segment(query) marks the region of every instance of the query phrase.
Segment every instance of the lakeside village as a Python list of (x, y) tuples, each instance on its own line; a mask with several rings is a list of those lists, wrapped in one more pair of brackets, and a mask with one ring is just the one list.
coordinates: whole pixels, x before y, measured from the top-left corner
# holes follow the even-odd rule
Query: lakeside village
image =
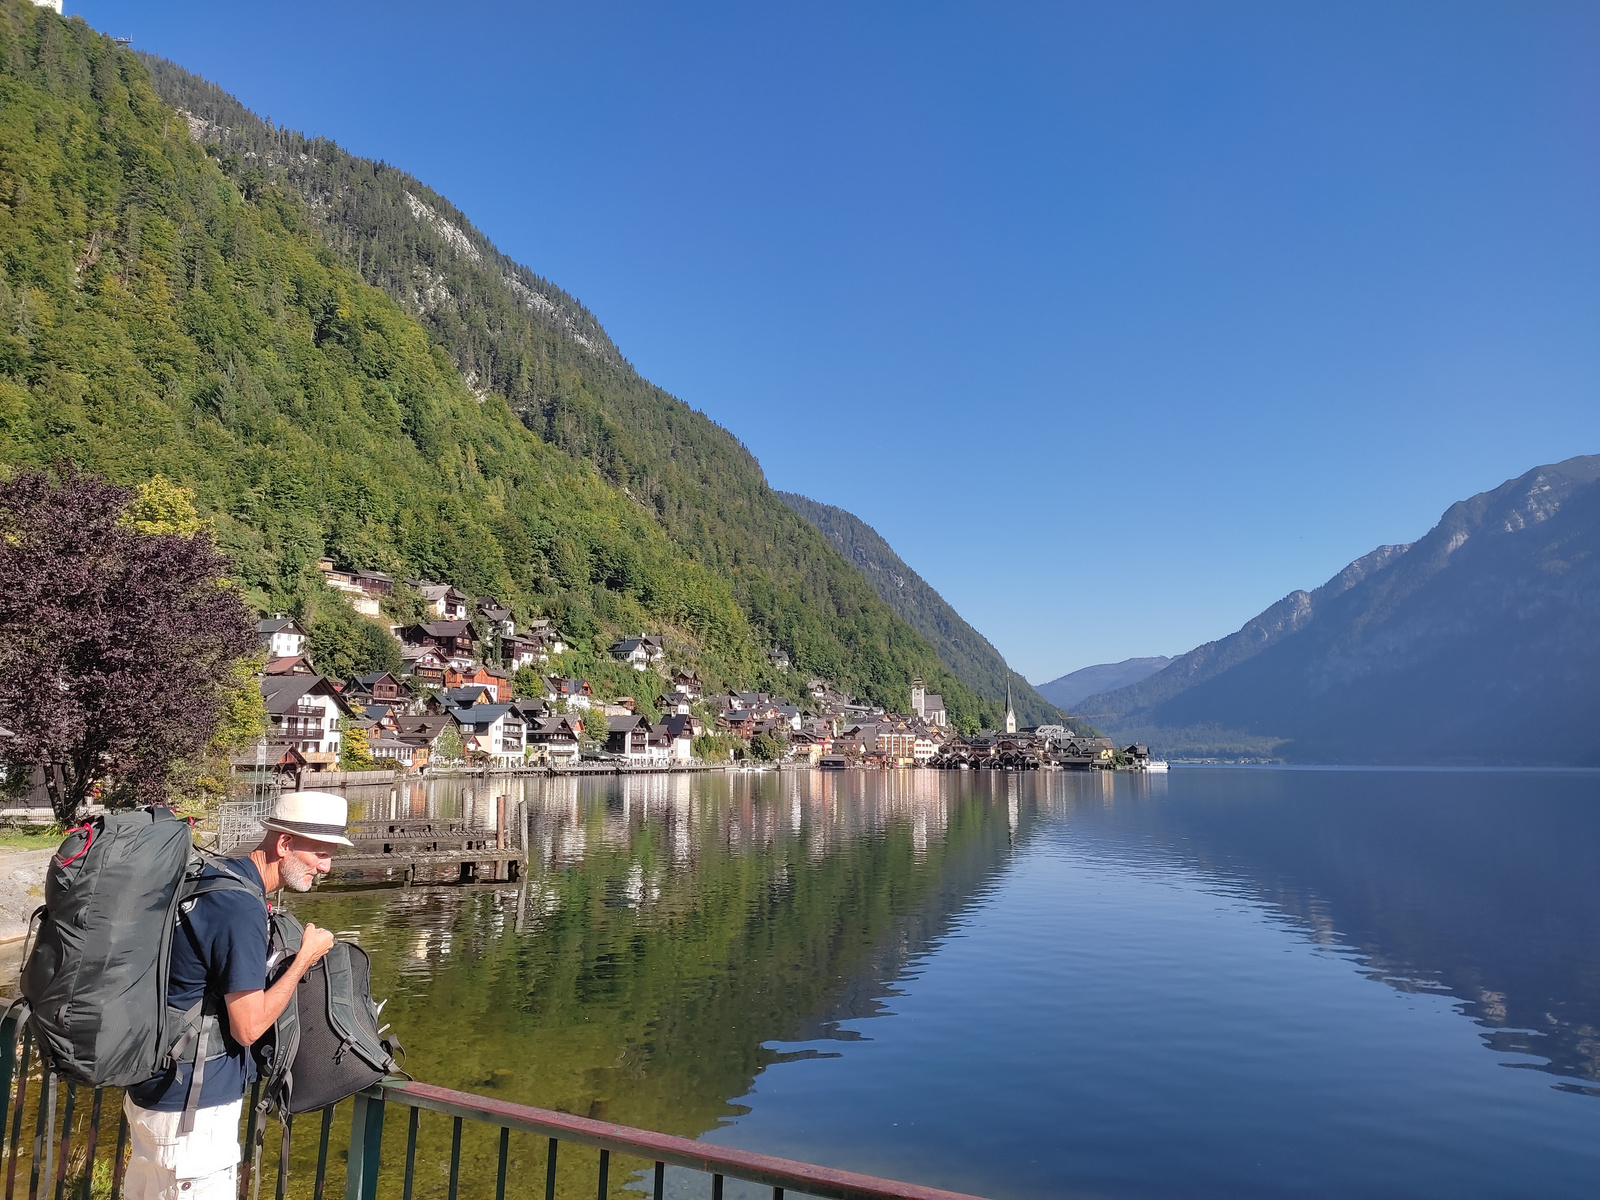
[[(964, 737), (948, 725), (942, 697), (913, 679), (907, 713), (861, 704), (819, 679), (809, 680), (806, 708), (767, 693), (734, 691), (707, 696), (694, 673), (670, 668), (664, 638), (644, 633), (612, 644), (610, 654), (660, 691), (649, 704), (661, 717), (650, 721), (634, 696), (598, 697), (589, 681), (543, 671), (568, 648), (562, 633), (546, 618), (519, 629), (510, 611), (491, 596), (470, 597), (449, 585), (418, 578), (406, 581), (423, 599), (426, 620), (389, 626), (399, 644), (402, 668), (337, 681), (320, 673), (307, 652), (307, 633), (283, 613), (258, 621), (257, 632), (269, 656), (259, 680), (268, 716), (268, 732), (256, 756), (236, 759), (236, 769), (263, 769), (301, 781), (310, 775), (373, 767), (414, 775), (463, 765), (499, 770), (559, 770), (590, 762), (621, 769), (718, 765), (737, 760), (826, 768), (1065, 769), (1165, 769), (1139, 744), (1118, 749), (1110, 739), (1079, 735), (1058, 724), (1019, 731), (1009, 694), (1003, 729)], [(342, 571), (322, 560), (324, 578), (362, 616), (380, 618), (380, 600), (394, 588), (394, 579), (379, 571)], [(774, 650), (773, 665), (787, 671), (787, 654)]]

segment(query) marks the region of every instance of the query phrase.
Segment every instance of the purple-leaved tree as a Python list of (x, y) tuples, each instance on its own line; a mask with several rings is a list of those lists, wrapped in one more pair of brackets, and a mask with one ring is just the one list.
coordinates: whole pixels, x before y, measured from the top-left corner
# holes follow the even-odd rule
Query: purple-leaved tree
[(167, 797), (176, 765), (203, 752), (222, 713), (231, 664), (256, 646), (251, 617), (238, 592), (224, 580), (229, 564), (204, 529), (192, 535), (139, 532), (123, 514), (134, 492), (64, 463), (49, 471), (24, 467), (0, 488), (0, 723), (15, 735), (0, 744), (6, 762), (19, 766), (44, 765), (48, 791), (58, 820), (70, 824), (97, 787), (108, 804), (156, 803)]

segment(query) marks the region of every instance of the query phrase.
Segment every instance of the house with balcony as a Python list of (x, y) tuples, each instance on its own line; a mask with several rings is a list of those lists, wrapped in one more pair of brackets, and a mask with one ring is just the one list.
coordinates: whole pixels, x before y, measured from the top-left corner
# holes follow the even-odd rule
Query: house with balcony
[(568, 710), (588, 711), (592, 704), (592, 687), (587, 681), (563, 676), (551, 676), (546, 682), (546, 692), (544, 698), (548, 703), (559, 706), (564, 703)]
[(474, 662), (474, 635), (470, 623), (464, 620), (439, 620), (400, 626), (398, 636), (404, 647), (410, 649), (430, 647), (443, 656), (447, 663), (459, 670), (469, 669)]
[(503, 638), (514, 636), (516, 631), (512, 611), (493, 597), (484, 595), (478, 597), (475, 603), (475, 610), (488, 629)]
[(644, 763), (656, 756), (651, 744), (651, 725), (647, 718), (630, 714), (623, 716), (608, 716), (605, 748), (608, 752), (625, 756), (630, 763)]
[(509, 702), (512, 698), (512, 688), (510, 680), (504, 671), (491, 667), (475, 664), (469, 669), (460, 669), (454, 666), (446, 667), (445, 684), (447, 689), (478, 687), (488, 689), (496, 702)]
[(511, 671), (530, 665), (544, 665), (548, 663), (549, 655), (542, 640), (534, 637), (508, 635), (501, 637), (500, 646), (501, 658)]
[(402, 674), (418, 687), (426, 689), (443, 689), (449, 660), (431, 645), (407, 647), (402, 649)]
[(395, 736), (411, 747), (411, 766), (419, 770), (428, 765), (435, 755), (439, 739), (446, 729), (456, 727), (456, 722), (447, 714), (436, 714), (412, 715), (397, 715)]
[(268, 716), (267, 740), (269, 747), (280, 752), (288, 747), (297, 750), (311, 771), (329, 770), (337, 765), (341, 747), (340, 718), (350, 716), (351, 709), (332, 682), (318, 675), (263, 676), (260, 685)]
[(453, 587), (425, 580), (410, 581), (436, 618), (451, 621), (466, 621), (472, 603), (470, 598)]
[(527, 743), (525, 725), (510, 703), (493, 703), (449, 710), (449, 714), (460, 728), (463, 745), (469, 754), (487, 757), (506, 764), (520, 761), (524, 756)]
[(527, 735), (531, 745), (542, 750), (551, 764), (568, 764), (577, 762), (580, 758), (582, 722), (567, 714), (558, 714), (538, 720)]
[(410, 699), (410, 691), (399, 677), (387, 671), (380, 671), (352, 678), (347, 682), (343, 694), (348, 700), (352, 699), (369, 706), (376, 703), (385, 704), (403, 704)]
[(549, 618), (536, 618), (529, 622), (524, 634), (541, 642), (544, 652), (549, 655), (559, 655), (565, 653), (567, 646), (566, 640)]

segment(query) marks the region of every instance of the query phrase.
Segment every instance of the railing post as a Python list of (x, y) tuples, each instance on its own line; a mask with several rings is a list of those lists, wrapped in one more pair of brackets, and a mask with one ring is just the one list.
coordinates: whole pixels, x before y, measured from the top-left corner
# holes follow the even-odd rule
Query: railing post
[(381, 1093), (361, 1092), (354, 1097), (354, 1104), (347, 1171), (345, 1200), (375, 1200), (378, 1170), (380, 1162), (384, 1109), (385, 1102)]

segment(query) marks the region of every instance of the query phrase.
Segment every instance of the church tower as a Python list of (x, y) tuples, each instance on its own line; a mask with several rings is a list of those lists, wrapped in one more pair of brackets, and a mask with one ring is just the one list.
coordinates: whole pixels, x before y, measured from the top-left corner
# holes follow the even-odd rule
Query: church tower
[(1017, 729), (1017, 721), (1013, 703), (1011, 685), (1008, 677), (1007, 686), (1007, 701), (1004, 719), (1004, 731), (1009, 734), (1015, 733)]
[(911, 712), (919, 717), (924, 717), (926, 698), (925, 683), (920, 674), (913, 678), (911, 685), (911, 701), (910, 708)]

